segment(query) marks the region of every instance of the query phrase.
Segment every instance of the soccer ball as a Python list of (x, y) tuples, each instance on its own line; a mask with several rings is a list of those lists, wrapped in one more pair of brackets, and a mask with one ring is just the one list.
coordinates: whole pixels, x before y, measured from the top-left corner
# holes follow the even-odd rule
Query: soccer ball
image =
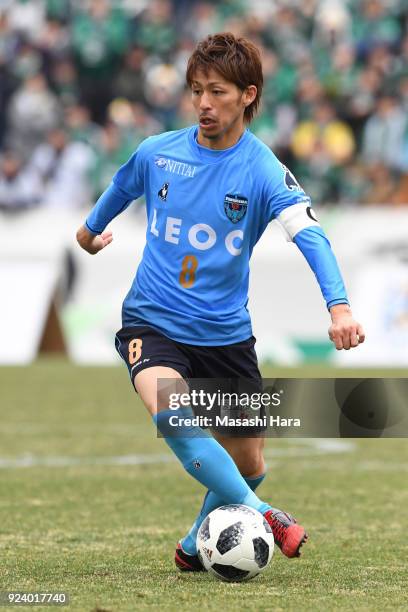
[(266, 569), (272, 557), (274, 548), (274, 540), (271, 528), (261, 513), (247, 506), (235, 504), (222, 506), (211, 512), (204, 520), (197, 534), (197, 549), (199, 558), (205, 569), (221, 580), (232, 582), (238, 582), (251, 579)]

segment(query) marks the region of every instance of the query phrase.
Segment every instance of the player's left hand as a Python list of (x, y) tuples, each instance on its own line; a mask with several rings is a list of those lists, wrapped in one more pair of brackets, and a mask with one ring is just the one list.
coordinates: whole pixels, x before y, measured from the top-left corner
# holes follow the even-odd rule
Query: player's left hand
[(337, 304), (330, 308), (332, 323), (329, 328), (328, 333), (331, 341), (334, 343), (337, 350), (348, 350), (364, 342), (365, 338), (365, 334), (362, 327), (353, 317), (350, 307), (346, 304)]

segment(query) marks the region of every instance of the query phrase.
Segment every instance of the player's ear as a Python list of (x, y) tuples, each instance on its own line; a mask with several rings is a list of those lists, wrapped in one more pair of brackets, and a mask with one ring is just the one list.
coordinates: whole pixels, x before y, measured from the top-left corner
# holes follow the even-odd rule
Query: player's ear
[(257, 87), (254, 85), (249, 85), (243, 92), (242, 101), (245, 108), (249, 106), (255, 99), (257, 94)]

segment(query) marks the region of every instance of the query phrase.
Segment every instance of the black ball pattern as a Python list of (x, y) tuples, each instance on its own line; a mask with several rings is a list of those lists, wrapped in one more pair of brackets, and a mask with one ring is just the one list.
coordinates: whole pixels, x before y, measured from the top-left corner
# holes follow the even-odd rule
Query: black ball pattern
[(231, 565), (213, 564), (212, 568), (220, 577), (225, 579), (229, 581), (241, 581), (245, 579), (248, 575), (249, 571), (239, 569)]
[(269, 546), (262, 537), (258, 537), (253, 539), (254, 553), (255, 553), (254, 558), (259, 568), (262, 568), (266, 566), (268, 561), (269, 555)]
[(246, 514), (250, 516), (254, 516), (254, 511), (250, 508), (246, 506), (239, 504), (231, 504), (229, 505), (222, 506), (218, 509), (225, 511), (233, 513), (236, 512), (241, 512), (242, 514)]
[(199, 536), (203, 541), (207, 541), (210, 537), (209, 525), (210, 523), (210, 518), (208, 515), (203, 522), (200, 528), (199, 532)]
[(217, 549), (221, 555), (231, 550), (237, 546), (241, 543), (244, 532), (244, 527), (242, 522), (238, 522), (221, 531), (216, 545)]

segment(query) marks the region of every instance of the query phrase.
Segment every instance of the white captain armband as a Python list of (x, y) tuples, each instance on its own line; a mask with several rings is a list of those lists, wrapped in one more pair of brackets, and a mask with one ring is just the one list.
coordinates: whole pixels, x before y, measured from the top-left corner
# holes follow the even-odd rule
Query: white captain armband
[(302, 230), (306, 228), (315, 226), (320, 227), (320, 226), (315, 213), (310, 205), (310, 201), (306, 199), (306, 201), (288, 206), (277, 216), (277, 220), (284, 231), (288, 241), (293, 241), (293, 238)]

